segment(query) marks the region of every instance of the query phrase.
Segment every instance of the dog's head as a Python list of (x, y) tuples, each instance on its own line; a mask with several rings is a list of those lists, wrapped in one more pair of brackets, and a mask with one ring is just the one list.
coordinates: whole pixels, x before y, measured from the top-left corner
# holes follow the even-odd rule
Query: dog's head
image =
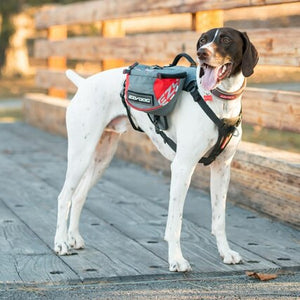
[(246, 34), (231, 28), (215, 28), (203, 33), (200, 37), (197, 43), (197, 54), (199, 62), (199, 74), (197, 74), (201, 79), (202, 87), (206, 90), (213, 90), (222, 80), (235, 75), (241, 72), (246, 78), (253, 74), (253, 70), (258, 61), (258, 53)]

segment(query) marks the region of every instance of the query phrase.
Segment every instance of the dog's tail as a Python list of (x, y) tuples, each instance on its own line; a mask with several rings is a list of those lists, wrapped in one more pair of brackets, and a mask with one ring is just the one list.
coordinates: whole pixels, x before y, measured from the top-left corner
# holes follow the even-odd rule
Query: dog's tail
[(67, 71), (66, 69), (66, 75), (70, 81), (72, 81), (78, 88), (80, 84), (84, 82), (85, 79), (72, 70), (68, 69)]

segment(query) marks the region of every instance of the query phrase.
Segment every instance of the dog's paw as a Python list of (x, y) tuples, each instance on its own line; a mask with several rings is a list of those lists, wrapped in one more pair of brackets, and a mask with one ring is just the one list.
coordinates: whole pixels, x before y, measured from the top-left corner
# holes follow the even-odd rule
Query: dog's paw
[(192, 269), (189, 263), (186, 259), (182, 258), (183, 259), (178, 259), (170, 262), (169, 265), (169, 270), (172, 272), (187, 272), (192, 270)]
[(80, 233), (69, 232), (68, 235), (68, 242), (69, 246), (75, 249), (81, 249), (85, 248), (85, 244), (84, 240), (80, 234)]
[(242, 258), (241, 258), (240, 254), (232, 250), (229, 250), (222, 255), (220, 256), (223, 258), (223, 262), (226, 264), (237, 264), (242, 262)]
[(59, 255), (69, 255), (70, 253), (70, 248), (67, 242), (65, 241), (60, 241), (56, 239), (54, 245), (54, 251)]

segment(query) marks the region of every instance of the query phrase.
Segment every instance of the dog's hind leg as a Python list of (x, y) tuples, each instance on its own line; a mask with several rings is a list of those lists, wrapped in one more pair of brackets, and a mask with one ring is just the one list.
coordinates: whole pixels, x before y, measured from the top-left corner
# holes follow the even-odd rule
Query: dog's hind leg
[(70, 216), (70, 221), (68, 233), (68, 242), (69, 246), (75, 249), (79, 249), (84, 248), (84, 241), (79, 232), (79, 225), (80, 215), (88, 193), (92, 186), (98, 181), (109, 164), (115, 153), (119, 139), (121, 134), (117, 132), (108, 131), (104, 131), (103, 135), (97, 145), (94, 153), (91, 160), (88, 168), (81, 180), (80, 183), (73, 196), (72, 201)]
[(241, 260), (241, 256), (236, 252), (230, 249), (227, 239), (226, 235), (225, 226), (225, 215), (227, 192), (230, 179), (230, 165), (232, 158), (227, 160), (217, 159), (211, 166), (211, 194), (212, 216), (212, 233), (216, 238), (218, 250), (222, 258), (224, 263), (229, 264), (238, 264)]
[[(58, 204), (57, 225), (55, 237), (54, 248), (55, 252), (61, 255), (68, 254), (69, 247), (68, 243), (67, 226), (70, 206), (72, 197), (88, 167), (99, 139), (106, 125), (105, 120), (100, 122), (97, 112), (90, 109), (92, 99), (92, 95), (87, 95), (85, 88), (79, 88), (77, 93), (67, 109), (66, 118), (68, 137), (68, 163), (65, 181), (61, 192), (58, 197)], [(82, 111), (89, 112), (87, 113), (82, 113)]]

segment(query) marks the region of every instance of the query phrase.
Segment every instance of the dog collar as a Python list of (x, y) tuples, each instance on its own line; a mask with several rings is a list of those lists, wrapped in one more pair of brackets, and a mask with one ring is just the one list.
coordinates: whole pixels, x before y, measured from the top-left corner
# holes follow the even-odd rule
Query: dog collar
[(215, 96), (224, 100), (233, 100), (241, 96), (245, 89), (246, 85), (246, 79), (245, 79), (241, 88), (238, 90), (234, 92), (230, 92), (230, 93), (224, 91), (218, 88), (211, 90), (211, 93)]

